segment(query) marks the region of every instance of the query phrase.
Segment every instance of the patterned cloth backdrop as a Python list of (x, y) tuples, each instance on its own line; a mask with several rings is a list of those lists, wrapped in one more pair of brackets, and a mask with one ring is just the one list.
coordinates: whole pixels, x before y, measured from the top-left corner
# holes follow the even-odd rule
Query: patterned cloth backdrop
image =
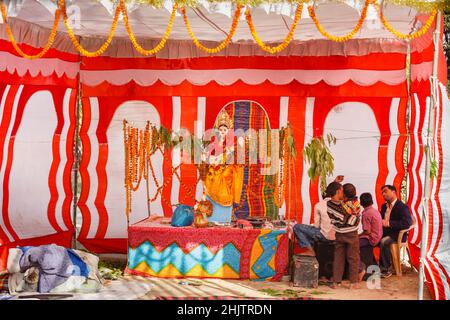
[[(261, 171), (266, 165), (262, 164), (258, 156), (258, 163), (245, 166), (244, 171), (244, 186), (241, 197), (241, 203), (235, 206), (237, 209), (235, 213), (236, 217), (240, 218), (255, 217), (260, 217), (265, 216), (275, 218), (278, 216), (278, 208), (274, 202), (274, 193), (270, 186), (273, 185), (274, 177), (267, 175), (261, 175)], [(270, 124), (265, 111), (258, 103), (251, 101), (235, 101), (223, 107), (232, 117), (234, 121), (234, 130), (242, 129), (245, 132), (250, 129), (257, 130), (270, 130)], [(248, 154), (249, 150), (246, 150), (246, 159), (248, 160), (249, 156)]]

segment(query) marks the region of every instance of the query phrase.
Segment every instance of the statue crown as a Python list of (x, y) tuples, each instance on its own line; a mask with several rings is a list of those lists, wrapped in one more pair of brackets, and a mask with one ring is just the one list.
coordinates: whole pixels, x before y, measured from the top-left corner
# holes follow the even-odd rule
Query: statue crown
[(233, 128), (233, 122), (231, 118), (228, 113), (224, 110), (222, 110), (219, 114), (216, 121), (216, 128), (218, 128), (221, 126), (225, 126), (229, 129)]

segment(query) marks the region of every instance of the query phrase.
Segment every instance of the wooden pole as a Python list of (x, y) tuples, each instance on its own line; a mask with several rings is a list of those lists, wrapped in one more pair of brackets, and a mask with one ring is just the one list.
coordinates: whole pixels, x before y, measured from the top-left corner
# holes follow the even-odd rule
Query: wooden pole
[(75, 118), (76, 123), (75, 126), (75, 133), (73, 149), (74, 158), (74, 162), (72, 168), (73, 197), (72, 216), (72, 220), (74, 228), (72, 243), (72, 248), (77, 249), (77, 217), (78, 195), (78, 175), (80, 159), (80, 155), (81, 155), (79, 151), (80, 147), (80, 141), (79, 137), (81, 117), (80, 118), (81, 108), (81, 89), (80, 76), (78, 76), (77, 81), (78, 82), (77, 87), (78, 88), (77, 95), (77, 102)]
[(146, 184), (147, 202), (148, 215), (150, 218), (151, 212), (151, 201), (150, 197), (149, 180), (150, 176), (149, 169), (150, 155), (150, 153), (149, 152), (146, 156), (145, 165), (146, 165), (147, 175)]

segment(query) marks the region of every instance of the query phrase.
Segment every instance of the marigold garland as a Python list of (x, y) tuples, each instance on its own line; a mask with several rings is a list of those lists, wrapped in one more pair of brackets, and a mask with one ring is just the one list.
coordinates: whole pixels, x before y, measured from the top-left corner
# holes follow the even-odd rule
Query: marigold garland
[(165, 44), (169, 38), (172, 28), (175, 16), (176, 11), (178, 7), (177, 3), (174, 4), (168, 24), (165, 32), (163, 37), (158, 44), (152, 49), (147, 50), (142, 47), (138, 42), (134, 34), (131, 26), (128, 19), (127, 8), (126, 10), (125, 0), (120, 0), (120, 6), (124, 20), (124, 22), (129, 38), (133, 45), (136, 50), (137, 51), (144, 56), (154, 55), (164, 48)]
[[(436, 7), (440, 9), (450, 9), (450, 2), (447, 0), (384, 0), (384, 2), (397, 5), (408, 6), (413, 8), (421, 12), (432, 12)], [(296, 0), (231, 0), (234, 3), (239, 5), (255, 7), (264, 4), (292, 3)], [(159, 8), (163, 7), (165, 0), (124, 0), (128, 3), (133, 3), (149, 5)], [(199, 0), (172, 0), (180, 6), (184, 6), (188, 5), (194, 7), (202, 4)], [(222, 3), (230, 0), (208, 0), (209, 3)], [(328, 0), (329, 3), (342, 3), (346, 0)], [(109, 0), (113, 2), (117, 0)], [(359, 1), (363, 0), (356, 0)]]
[[(7, 21), (7, 13), (6, 6), (0, 1), (2, 17), (6, 25), (6, 31), (11, 43), (18, 54), (23, 57), (32, 60), (43, 57), (50, 49), (54, 43), (61, 13), (70, 39), (78, 52), (82, 55), (88, 57), (96, 57), (102, 55), (107, 49), (111, 43), (115, 33), (121, 12), (124, 18), (124, 22), (128, 35), (135, 49), (140, 53), (145, 56), (153, 55), (160, 51), (165, 45), (170, 35), (172, 29), (176, 11), (180, 2), (184, 6), (186, 3), (175, 1), (169, 21), (164, 36), (155, 48), (148, 50), (141, 47), (135, 37), (131, 26), (129, 22), (125, 4), (127, 0), (118, 0), (121, 2), (116, 6), (115, 14), (107, 40), (103, 44), (97, 51), (92, 52), (84, 49), (78, 40), (69, 24), (64, 0), (57, 0), (58, 9), (56, 11), (53, 26), (47, 43), (41, 51), (35, 55), (28, 55), (20, 48)], [(434, 8), (431, 14), (421, 29), (411, 34), (404, 34), (399, 32), (392, 27), (386, 19), (378, 3), (374, 0), (366, 0), (359, 21), (353, 30), (345, 36), (335, 37), (327, 32), (317, 19), (313, 6), (308, 6), (309, 14), (319, 32), (328, 39), (337, 42), (343, 42), (352, 39), (362, 27), (367, 15), (368, 5), (373, 4), (379, 13), (380, 19), (385, 28), (399, 39), (406, 40), (410, 40), (418, 38), (424, 35), (431, 27), (436, 18), (438, 10), (443, 7), (440, 1), (427, 2), (425, 8), (429, 9)], [(294, 34), (300, 20), (305, 0), (290, 0), (297, 3), (297, 7), (293, 24), (283, 42), (277, 46), (272, 47), (265, 45), (256, 32), (252, 19), (249, 7), (246, 11), (246, 20), (251, 32), (252, 36), (261, 49), (272, 54), (278, 53), (285, 49), (293, 39)], [(231, 28), (225, 40), (216, 47), (212, 48), (208, 48), (201, 44), (194, 34), (187, 18), (185, 8), (181, 7), (181, 11), (189, 36), (193, 41), (197, 48), (210, 54), (218, 53), (228, 45), (236, 31), (239, 20), (241, 8), (245, 3), (237, 0), (235, 3), (238, 5), (235, 12)], [(389, 2), (401, 5), (409, 5), (413, 7), (420, 4), (420, 1), (408, 0), (386, 0)]]
[(150, 124), (147, 122), (145, 129), (140, 129), (130, 126), (126, 120), (123, 120), (125, 164), (125, 172), (124, 183), (126, 191), (126, 211), (127, 217), (131, 211), (132, 192), (138, 191), (143, 177), (146, 181), (148, 178), (147, 161), (149, 161), (150, 153), (150, 147), (153, 137), (150, 130)]
[(217, 46), (213, 48), (204, 47), (196, 37), (190, 25), (187, 17), (185, 7), (181, 8), (181, 13), (183, 17), (184, 22), (190, 37), (198, 49), (199, 49), (210, 54), (214, 54), (219, 52), (223, 50), (230, 43), (232, 38), (234, 35), (237, 28), (242, 7), (239, 5), (236, 9), (230, 30), (226, 38)]
[(365, 4), (362, 10), (360, 18), (357, 24), (353, 30), (346, 35), (337, 37), (332, 35), (328, 33), (320, 23), (317, 18), (314, 8), (312, 6), (308, 6), (309, 14), (319, 32), (328, 39), (335, 42), (342, 42), (347, 41), (353, 38), (359, 31), (362, 27), (367, 15), (367, 11), (370, 4), (374, 0), (366, 0)]
[(290, 43), (293, 39), (295, 31), (301, 18), (304, 2), (306, 0), (300, 0), (298, 2), (294, 20), (292, 25), (287, 35), (281, 44), (273, 47), (265, 45), (263, 41), (259, 37), (254, 26), (249, 8), (248, 7), (245, 14), (246, 16), (246, 20), (252, 35), (252, 36), (261, 49), (272, 54), (278, 53), (285, 49)]
[(436, 17), (437, 13), (436, 7), (430, 16), (427, 20), (424, 26), (419, 30), (411, 34), (404, 34), (397, 31), (392, 27), (386, 19), (384, 15), (382, 10), (377, 2), (374, 2), (374, 5), (379, 13), (380, 19), (382, 23), (387, 30), (393, 34), (398, 38), (404, 40), (410, 40), (418, 38), (424, 35), (429, 29), (433, 23)]
[(63, 0), (58, 0), (58, 7), (62, 10), (64, 24), (67, 30), (69, 37), (77, 51), (84, 56), (89, 57), (97, 57), (103, 54), (107, 49), (111, 43), (115, 33), (121, 10), (121, 6), (117, 6), (116, 9), (114, 19), (107, 39), (105, 43), (96, 51), (92, 52), (87, 50), (82, 47), (69, 24), (66, 10), (65, 1)]
[(38, 53), (34, 55), (30, 55), (25, 53), (20, 47), (17, 42), (14, 36), (11, 28), (7, 22), (7, 16), (6, 7), (2, 1), (1, 6), (1, 12), (3, 20), (6, 25), (6, 32), (14, 48), (19, 55), (25, 58), (32, 60), (38, 59), (43, 57), (50, 49), (54, 43), (60, 18), (60, 11), (58, 8), (55, 12), (54, 23), (48, 40), (46, 44), (42, 50)]

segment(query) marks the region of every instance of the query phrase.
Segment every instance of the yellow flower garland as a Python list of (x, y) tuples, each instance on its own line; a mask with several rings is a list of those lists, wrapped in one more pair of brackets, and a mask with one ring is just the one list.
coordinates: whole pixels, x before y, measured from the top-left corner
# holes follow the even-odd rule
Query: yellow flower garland
[(281, 44), (272, 47), (265, 45), (263, 41), (259, 37), (254, 26), (249, 8), (247, 8), (246, 13), (246, 20), (252, 35), (252, 36), (261, 49), (272, 54), (278, 53), (285, 49), (290, 43), (293, 39), (294, 34), (299, 22), (301, 18), (301, 14), (303, 9), (304, 0), (300, 0), (298, 3), (293, 23), (287, 35)]
[(152, 49), (147, 50), (142, 47), (137, 41), (134, 34), (131, 26), (129, 23), (127, 11), (125, 4), (125, 0), (120, 0), (120, 5), (125, 26), (129, 37), (135, 49), (141, 54), (145, 56), (153, 55), (163, 49), (170, 35), (172, 28), (175, 16), (176, 11), (178, 7), (177, 3), (174, 4), (168, 24), (165, 32), (163, 37), (159, 43)]
[(24, 52), (19, 46), (7, 21), (7, 14), (5, 5), (1, 2), (1, 12), (4, 22), (6, 25), (6, 32), (14, 48), (19, 55), (25, 58), (32, 60), (38, 59), (42, 57), (49, 51), (53, 44), (55, 39), (60, 18), (60, 11), (59, 9), (55, 11), (55, 17), (53, 26), (48, 40), (45, 46), (40, 52), (35, 55), (29, 55)]
[(181, 12), (183, 16), (183, 19), (189, 35), (192, 40), (198, 49), (199, 49), (210, 54), (214, 54), (219, 52), (225, 48), (230, 43), (232, 38), (234, 35), (237, 28), (241, 10), (242, 7), (239, 5), (236, 9), (230, 30), (226, 39), (222, 41), (219, 45), (213, 48), (204, 47), (196, 37), (190, 25), (187, 17), (185, 7), (181, 8)]
[(404, 34), (397, 31), (392, 27), (386, 19), (378, 3), (374, 2), (374, 4), (376, 8), (379, 13), (381, 22), (387, 30), (393, 34), (398, 38), (404, 40), (410, 40), (418, 38), (424, 35), (429, 29), (433, 23), (436, 17), (437, 13), (437, 9), (435, 9), (427, 20), (424, 26), (419, 30), (418, 31), (411, 34)]
[[(55, 17), (52, 29), (47, 43), (41, 51), (35, 55), (28, 55), (21, 49), (15, 39), (11, 28), (7, 22), (7, 13), (5, 5), (1, 2), (1, 13), (6, 26), (6, 31), (10, 41), (18, 54), (23, 57), (31, 60), (41, 58), (47, 53), (54, 43), (61, 14), (63, 15), (63, 21), (68, 33), (68, 35), (76, 50), (82, 55), (88, 57), (95, 57), (99, 56), (105, 52), (111, 43), (116, 30), (121, 11), (124, 18), (124, 23), (129, 37), (135, 49), (142, 55), (147, 56), (155, 54), (161, 50), (165, 45), (170, 35), (173, 25), (176, 11), (179, 3), (175, 1), (172, 11), (164, 36), (160, 41), (157, 46), (152, 49), (147, 50), (140, 46), (136, 39), (129, 21), (125, 3), (126, 0), (120, 0), (119, 4), (116, 8), (114, 19), (107, 39), (97, 51), (91, 52), (84, 49), (78, 40), (69, 24), (64, 0), (58, 0), (58, 8), (55, 13)], [(419, 30), (411, 34), (404, 34), (399, 32), (392, 27), (386, 19), (378, 3), (374, 0), (366, 0), (359, 21), (353, 30), (345, 36), (335, 37), (327, 32), (317, 19), (313, 6), (308, 6), (309, 14), (319, 32), (328, 39), (337, 42), (343, 42), (352, 39), (362, 27), (367, 15), (368, 5), (373, 4), (379, 13), (380, 19), (385, 28), (399, 39), (406, 40), (416, 39), (424, 35), (431, 27), (436, 17), (439, 6), (436, 1), (435, 8), (423, 27)], [(278, 53), (285, 49), (293, 39), (295, 31), (301, 18), (304, 2), (306, 0), (297, 0), (297, 7), (294, 20), (289, 32), (282, 43), (273, 47), (265, 45), (258, 35), (252, 20), (249, 7), (246, 11), (246, 20), (251, 32), (252, 36), (261, 49), (272, 54)], [(213, 48), (209, 48), (202, 45), (193, 32), (188, 20), (185, 8), (181, 8), (181, 12), (189, 35), (196, 47), (205, 52), (212, 54), (217, 53), (225, 48), (230, 42), (236, 31), (242, 7), (242, 3), (238, 2), (238, 6), (235, 12), (231, 27), (227, 37), (217, 46)], [(389, 0), (393, 2), (397, 1), (402, 2), (414, 2), (411, 0)]]
[(337, 42), (342, 42), (347, 41), (353, 38), (362, 27), (367, 15), (367, 11), (370, 4), (374, 0), (366, 0), (365, 4), (362, 10), (360, 18), (357, 24), (353, 30), (344, 36), (337, 37), (330, 34), (325, 30), (318, 20), (315, 14), (314, 8), (312, 6), (308, 6), (309, 14), (319, 32), (328, 39)]
[(104, 53), (107, 49), (111, 43), (115, 33), (121, 10), (120, 6), (117, 6), (116, 9), (114, 19), (107, 39), (105, 43), (96, 51), (93, 52), (85, 50), (79, 42), (74, 33), (68, 22), (68, 19), (64, 0), (58, 0), (58, 7), (62, 10), (64, 24), (67, 30), (69, 37), (77, 51), (81, 54), (87, 57), (97, 57)]

